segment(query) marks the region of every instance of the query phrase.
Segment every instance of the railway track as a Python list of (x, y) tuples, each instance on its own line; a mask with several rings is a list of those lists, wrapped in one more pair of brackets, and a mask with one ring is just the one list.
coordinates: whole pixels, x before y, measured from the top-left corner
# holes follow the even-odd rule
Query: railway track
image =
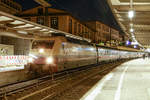
[[(41, 100), (79, 100), (82, 96), (83, 95), (95, 84), (103, 77), (104, 76), (111, 71), (117, 66), (121, 64), (123, 62), (118, 62), (120, 63), (112, 64), (107, 65), (108, 68), (102, 68), (104, 69), (97, 71), (93, 71), (96, 72), (92, 74), (91, 72), (91, 74), (87, 76), (86, 74), (85, 77), (77, 82), (72, 84), (70, 87), (64, 89), (64, 90), (54, 93), (56, 94), (52, 93), (54, 94), (46, 97), (49, 97), (45, 99), (45, 98)], [(97, 78), (97, 80), (95, 80), (95, 77), (97, 77), (100, 76), (101, 78)], [(85, 84), (87, 85), (84, 85)]]
[(74, 86), (81, 83), (83, 81), (99, 73), (101, 73), (109, 70), (110, 69), (115, 67), (118, 63), (120, 64), (123, 61), (119, 61), (119, 62), (115, 64), (112, 63), (99, 65), (95, 65), (83, 67), (76, 69), (64, 71), (60, 73), (56, 73), (54, 76), (54, 80), (52, 82), (52, 76), (50, 75), (43, 77), (35, 79), (28, 81), (15, 84), (10, 85), (3, 87), (0, 88), (1, 91), (0, 92), (1, 99), (6, 100), (46, 100), (54, 97), (60, 94), (64, 91), (70, 89), (74, 88), (72, 87)]
[[(42, 77), (29, 80), (25, 81), (19, 82), (14, 83), (5, 85), (4, 86), (0, 86), (0, 97), (2, 97), (4, 95), (10, 95), (15, 93), (18, 92), (25, 90), (32, 87), (36, 85), (37, 86), (43, 84), (48, 81), (52, 81), (52, 75), (48, 75), (43, 77)], [(62, 78), (71, 73), (74, 73), (78, 71), (87, 70), (92, 67), (90, 66), (88, 66), (88, 68), (87, 66), (85, 70), (85, 67), (82, 67), (77, 69), (73, 69), (61, 72), (54, 74), (54, 78), (56, 82), (57, 81)], [(94, 65), (92, 66), (96, 66), (98, 65)]]

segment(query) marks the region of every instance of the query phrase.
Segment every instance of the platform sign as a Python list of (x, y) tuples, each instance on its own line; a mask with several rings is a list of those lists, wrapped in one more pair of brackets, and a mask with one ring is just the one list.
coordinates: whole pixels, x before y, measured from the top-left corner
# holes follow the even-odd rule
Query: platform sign
[(0, 66), (10, 66), (15, 65), (13, 66), (18, 65), (26, 65), (28, 61), (28, 56), (24, 56), (20, 55), (18, 56), (0, 56)]

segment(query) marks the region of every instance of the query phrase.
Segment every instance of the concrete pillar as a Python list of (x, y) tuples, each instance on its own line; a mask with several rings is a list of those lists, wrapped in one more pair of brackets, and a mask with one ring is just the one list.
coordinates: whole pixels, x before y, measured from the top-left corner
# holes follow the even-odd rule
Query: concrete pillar
[(1, 43), (4, 44), (9, 45), (13, 45), (14, 47), (14, 55), (28, 55), (29, 53), (30, 46), (31, 42), (31, 40), (16, 38), (3, 36), (1, 38)]

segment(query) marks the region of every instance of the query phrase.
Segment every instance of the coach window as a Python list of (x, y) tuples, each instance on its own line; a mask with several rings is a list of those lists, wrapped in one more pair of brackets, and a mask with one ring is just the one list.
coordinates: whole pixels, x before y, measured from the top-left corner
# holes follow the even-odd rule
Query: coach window
[(105, 49), (105, 55), (109, 54), (108, 53), (107, 49), (106, 51)]
[(13, 5), (11, 1), (9, 4), (9, 6), (13, 8)]
[(81, 31), (81, 26), (82, 25), (78, 24), (78, 31), (79, 35)]
[(83, 25), (82, 28), (82, 34), (84, 34), (85, 30), (83, 29), (85, 29)]
[(77, 33), (77, 22), (74, 22), (74, 33)]
[(1, 2), (5, 2), (5, 0), (1, 0)]
[(88, 38), (87, 35), (87, 28), (85, 28), (85, 34), (86, 38)]
[(87, 36), (90, 40), (90, 31), (88, 29), (87, 33), (89, 34)]
[(88, 30), (88, 37), (90, 40), (90, 30)]
[(58, 29), (58, 17), (51, 17), (51, 28)]
[(8, 1), (4, 0), (3, 1), (6, 5)]

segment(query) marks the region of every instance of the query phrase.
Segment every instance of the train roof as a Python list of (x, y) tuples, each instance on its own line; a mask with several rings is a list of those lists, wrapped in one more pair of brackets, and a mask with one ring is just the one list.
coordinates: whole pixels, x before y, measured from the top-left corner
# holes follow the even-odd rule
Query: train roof
[(88, 45), (92, 45), (91, 41), (88, 39), (83, 38), (81, 37), (80, 39), (71, 37), (69, 37), (66, 35), (62, 33), (57, 34), (59, 33), (55, 34), (56, 33), (52, 34), (52, 37), (61, 36), (66, 38), (68, 42), (76, 43), (79, 44)]
[(99, 47), (107, 49), (109, 49), (113, 50), (111, 49), (115, 50), (126, 51), (139, 52), (143, 52), (143, 51), (136, 49), (122, 46), (112, 47), (108, 46), (110, 47), (106, 46), (104, 46), (97, 44), (91, 43), (91, 42), (84, 39), (85, 38), (81, 39), (69, 37), (62, 33), (57, 34), (59, 33), (55, 34), (51, 34), (53, 35), (50, 37), (43, 38), (44, 40), (49, 39), (51, 39), (57, 37), (62, 37), (67, 38), (65, 39), (69, 42), (78, 44), (83, 45), (87, 45)]
[(122, 46), (111, 47), (105, 46), (100, 45), (96, 44), (97, 47), (99, 47), (107, 49), (111, 49), (115, 50), (126, 51), (139, 52), (143, 52), (143, 51), (136, 49)]
[(84, 41), (88, 43), (91, 43), (91, 40), (86, 38), (74, 35), (70, 34), (72, 35), (65, 34), (61, 32), (59, 33), (51, 33), (51, 36), (61, 36), (65, 37), (69, 39), (81, 41)]

